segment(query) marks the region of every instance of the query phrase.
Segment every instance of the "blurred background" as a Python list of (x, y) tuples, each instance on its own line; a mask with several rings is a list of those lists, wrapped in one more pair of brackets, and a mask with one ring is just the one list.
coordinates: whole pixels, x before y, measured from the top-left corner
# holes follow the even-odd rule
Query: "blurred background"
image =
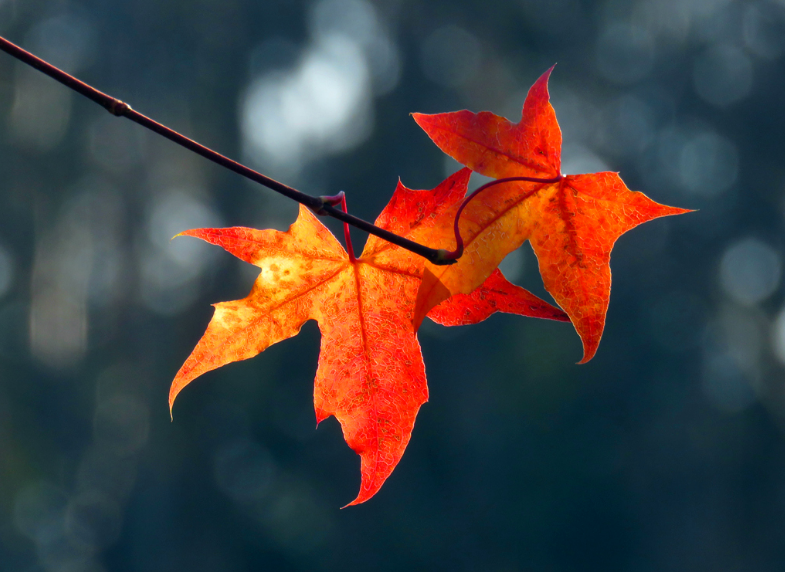
[[(206, 375), (180, 395), (171, 424), (166, 399), (170, 381), (203, 332), (215, 302), (245, 297), (258, 272), (216, 247), (171, 236), (190, 227), (241, 225), (285, 230), (296, 216), (297, 206), (115, 116), (2, 53), (0, 61), (0, 570), (25, 572), (325, 570), (653, 571), (773, 571), (785, 568), (785, 297), (782, 284), (785, 217), (785, 0), (507, 0), (489, 3), (472, 0), (134, 0), (130, 1), (0, 0), (0, 34), (176, 130), (312, 195), (347, 191), (350, 211), (372, 221), (387, 202), (399, 178), (410, 188), (431, 189), (459, 166), (443, 156), (407, 114), (487, 109), (517, 121), (527, 88), (552, 64), (551, 97), (564, 134), (563, 172), (620, 171), (628, 186), (667, 204), (700, 210), (695, 214), (653, 221), (621, 237), (613, 253), (614, 283), (604, 340), (594, 361), (579, 367), (580, 343), (570, 325), (498, 315), (475, 327), (446, 329), (426, 322), (420, 334), (431, 390), (404, 458), (381, 492), (367, 504), (339, 511), (359, 490), (359, 460), (343, 441), (334, 418), (315, 429), (311, 395), (320, 338), (315, 324), (256, 358)], [(533, 255), (527, 245), (502, 263), (508, 278), (544, 296)]]

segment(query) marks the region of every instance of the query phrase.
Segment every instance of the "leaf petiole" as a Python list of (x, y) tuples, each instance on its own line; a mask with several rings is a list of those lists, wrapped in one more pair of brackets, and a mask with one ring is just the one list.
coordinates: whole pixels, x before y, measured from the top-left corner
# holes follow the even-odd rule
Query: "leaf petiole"
[[(344, 213), (348, 213), (346, 195), (344, 191), (339, 191), (338, 195), (330, 196), (320, 196), (319, 199), (323, 201), (325, 205), (329, 205), (334, 207), (340, 205), (342, 208)], [(344, 222), (344, 231), (346, 248), (349, 258), (352, 263), (356, 262), (356, 259), (351, 240), (350, 231), (350, 225), (346, 222)]]
[[(446, 259), (456, 261), (463, 255), (465, 245), (462, 237), (460, 233), (459, 224), (461, 214), (470, 201), (485, 190), (499, 184), (514, 182), (528, 182), (546, 184), (551, 184), (556, 183), (562, 180), (565, 176), (560, 174), (559, 176), (553, 178), (519, 177), (508, 177), (488, 182), (477, 189), (465, 198), (457, 210), (454, 225), (454, 231), (456, 243), (456, 249), (452, 251), (447, 251), (444, 255)], [(527, 193), (523, 198), (527, 198), (540, 189), (536, 189)]]

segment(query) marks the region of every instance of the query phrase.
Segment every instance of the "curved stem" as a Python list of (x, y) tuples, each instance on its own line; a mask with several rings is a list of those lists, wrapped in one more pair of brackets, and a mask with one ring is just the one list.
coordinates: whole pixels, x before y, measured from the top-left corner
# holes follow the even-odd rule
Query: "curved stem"
[(457, 211), (454, 224), (454, 229), (456, 244), (456, 250), (445, 253), (445, 257), (456, 262), (463, 254), (464, 250), (464, 242), (459, 229), (459, 222), (461, 214), (470, 201), (485, 190), (499, 184), (511, 182), (529, 182), (547, 184), (556, 183), (563, 179), (563, 174), (553, 178), (517, 177), (508, 177), (488, 182), (477, 189), (463, 200)]
[(320, 198), (308, 195), (245, 166), (214, 151), (134, 110), (127, 104), (96, 89), (12, 43), (4, 38), (0, 37), (0, 49), (8, 54), (38, 70), (103, 107), (115, 116), (126, 118), (217, 164), (306, 206), (319, 215), (326, 215), (358, 228), (421, 256), (437, 265), (455, 264), (456, 258), (446, 258), (447, 251), (443, 249), (432, 249), (380, 228), (368, 222), (340, 210)]

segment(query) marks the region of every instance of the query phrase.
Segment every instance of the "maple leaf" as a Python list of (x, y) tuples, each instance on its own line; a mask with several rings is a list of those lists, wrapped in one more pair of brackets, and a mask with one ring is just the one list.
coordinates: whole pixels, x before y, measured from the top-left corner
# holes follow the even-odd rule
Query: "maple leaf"
[(469, 294), (455, 294), (432, 309), (427, 315), (433, 321), (445, 326), (471, 325), (483, 321), (496, 312), (510, 313), (525, 316), (565, 322), (569, 320), (568, 316), (561, 310), (542, 300), (521, 287), (509, 283), (497, 267), (482, 285)]
[[(617, 238), (635, 226), (658, 217), (685, 213), (691, 211), (658, 204), (641, 193), (629, 190), (615, 172), (563, 176), (560, 170), (561, 132), (549, 99), (547, 84), (552, 67), (537, 80), (526, 97), (520, 122), (513, 123), (490, 112), (473, 113), (467, 110), (431, 115), (413, 114), (414, 118), (441, 150), (474, 171), (493, 178), (528, 177), (551, 180), (547, 182), (517, 182), (501, 183), (483, 192), (467, 205), (461, 217), (460, 229), (467, 249), (456, 265), (440, 267), (427, 263), (415, 313), (416, 327), (431, 307), (453, 294), (471, 292), (486, 278), (506, 255), (528, 239), (536, 255), (545, 288), (569, 316), (583, 343), (583, 364), (594, 356), (602, 336), (611, 288), (610, 253)], [(415, 239), (434, 245), (443, 244), (449, 235), (443, 224), (429, 232), (421, 232)], [(447, 211), (444, 216), (449, 219), (456, 211)]]
[[(254, 357), (272, 344), (296, 335), (307, 320), (316, 319), (321, 333), (321, 347), (314, 388), (314, 405), (317, 423), (333, 414), (340, 422), (346, 442), (361, 458), (361, 489), (353, 505), (371, 498), (397, 465), (409, 441), (417, 412), (428, 396), (424, 366), (412, 319), (425, 259), (371, 235), (360, 258), (354, 261), (330, 232), (307, 208), (301, 206), (298, 218), (287, 232), (238, 228), (189, 230), (183, 233), (220, 246), (237, 257), (262, 269), (249, 296), (242, 300), (219, 303), (203, 337), (177, 373), (170, 390), (170, 409), (180, 391), (198, 376), (229, 363)], [(441, 212), (459, 203), (466, 193), (470, 170), (464, 168), (430, 191), (411, 190), (400, 184), (375, 224), (404, 237), (437, 224)], [(479, 321), (496, 310), (559, 319), (560, 311), (508, 282), (498, 273), (472, 297), (446, 303), (436, 318), (446, 323)]]

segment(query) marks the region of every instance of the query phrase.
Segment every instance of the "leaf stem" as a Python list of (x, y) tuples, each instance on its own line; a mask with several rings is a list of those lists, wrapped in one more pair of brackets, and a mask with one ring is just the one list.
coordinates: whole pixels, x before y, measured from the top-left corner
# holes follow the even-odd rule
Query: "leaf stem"
[[(337, 195), (331, 196), (323, 196), (319, 198), (332, 206), (341, 205), (343, 212), (348, 213), (347, 201), (346, 200), (346, 195), (344, 191), (340, 191)], [(356, 259), (350, 233), (350, 225), (345, 222), (344, 225), (344, 231), (346, 248), (349, 258), (352, 263), (356, 262)]]
[(437, 265), (453, 264), (458, 259), (446, 257), (447, 251), (443, 249), (432, 249), (385, 230), (336, 208), (320, 198), (308, 195), (245, 166), (214, 151), (132, 109), (130, 105), (98, 90), (5, 39), (0, 36), (0, 49), (26, 64), (38, 70), (103, 107), (113, 115), (126, 118), (215, 163), (306, 206), (319, 215), (332, 217), (374, 235), (423, 257)]
[[(451, 260), (456, 261), (464, 254), (464, 242), (459, 229), (459, 222), (461, 214), (470, 201), (485, 190), (499, 184), (513, 182), (529, 182), (545, 184), (551, 184), (559, 182), (565, 177), (561, 174), (553, 178), (517, 177), (509, 177), (495, 180), (487, 183), (478, 188), (464, 199), (457, 211), (454, 224), (454, 231), (456, 243), (456, 249), (447, 253), (445, 256)], [(524, 198), (528, 198), (534, 191), (528, 193)]]

